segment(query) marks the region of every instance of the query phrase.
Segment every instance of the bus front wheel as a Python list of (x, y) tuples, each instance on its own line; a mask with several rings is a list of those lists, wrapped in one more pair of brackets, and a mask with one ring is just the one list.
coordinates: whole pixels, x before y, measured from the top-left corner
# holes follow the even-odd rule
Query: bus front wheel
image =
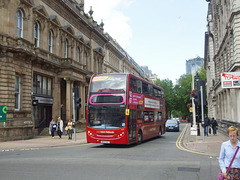
[(160, 126), (159, 131), (159, 135), (157, 136), (161, 137), (162, 135), (162, 130)]
[(143, 139), (142, 132), (140, 131), (138, 131), (138, 144), (141, 144)]

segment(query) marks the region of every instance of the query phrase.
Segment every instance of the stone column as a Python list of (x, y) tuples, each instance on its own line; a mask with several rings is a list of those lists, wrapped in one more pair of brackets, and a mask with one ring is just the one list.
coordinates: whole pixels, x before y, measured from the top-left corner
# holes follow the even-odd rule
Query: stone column
[[(94, 73), (95, 73), (94, 70), (94, 54), (93, 49), (91, 46), (90, 53), (90, 71)], [(94, 42), (91, 38), (91, 44), (95, 43)]]
[[(52, 117), (54, 117), (61, 116), (61, 89), (60, 91), (61, 87), (61, 78), (56, 78), (54, 82), (53, 80), (53, 83), (52, 94), (54, 98), (53, 99), (52, 113)], [(60, 117), (62, 118), (64, 117)]]
[(67, 120), (71, 119), (71, 98), (72, 100), (71, 96), (72, 98), (71, 91), (72, 87), (70, 86), (72, 85), (71, 80), (67, 79), (66, 82), (66, 120), (69, 121)]
[(82, 104), (80, 112), (81, 116), (80, 115), (81, 122), (82, 120), (84, 124), (85, 122), (85, 118), (86, 120), (85, 113), (86, 115), (85, 102), (85, 84), (83, 83), (80, 84), (81, 90), (80, 89), (81, 97), (81, 106)]

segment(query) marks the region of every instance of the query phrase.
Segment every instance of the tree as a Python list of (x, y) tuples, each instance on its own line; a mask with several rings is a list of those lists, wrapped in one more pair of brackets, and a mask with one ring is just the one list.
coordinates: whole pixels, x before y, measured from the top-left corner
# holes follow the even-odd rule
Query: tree
[(201, 67), (197, 72), (200, 77), (200, 80), (205, 80), (205, 83), (207, 81), (206, 72), (205, 68), (204, 70), (204, 65), (201, 66)]
[[(190, 116), (191, 114), (189, 111), (189, 105), (192, 103), (190, 98), (190, 94), (192, 90), (192, 75), (190, 74), (183, 74), (185, 75), (181, 75), (179, 79), (177, 79), (176, 83), (174, 86), (171, 80), (167, 79), (162, 80), (158, 79), (155, 82), (155, 84), (163, 88), (164, 89), (165, 99), (165, 105), (167, 118), (171, 117), (172, 114), (174, 117), (185, 116)], [(202, 66), (198, 73), (200, 77), (200, 80), (205, 80), (206, 82), (206, 71), (203, 66)], [(193, 86), (196, 87), (196, 84)]]
[(187, 74), (183, 75), (178, 79), (174, 88), (175, 96), (175, 103), (174, 110), (178, 112), (185, 116), (189, 116), (190, 114), (189, 110), (187, 106), (191, 101), (190, 100), (190, 94), (192, 87), (192, 83), (191, 85), (192, 79), (192, 75), (189, 74), (185, 75)]
[(171, 80), (167, 79), (162, 80), (158, 79), (157, 80), (156, 82), (155, 80), (155, 84), (158, 86), (162, 87), (164, 89), (165, 99), (166, 116), (167, 118), (171, 117), (172, 112), (174, 109), (174, 98), (175, 100), (173, 89), (173, 84)]
[[(205, 80), (203, 81), (207, 82), (206, 71), (204, 68), (204, 65), (201, 66), (201, 67), (197, 72), (200, 77), (200, 80)], [(207, 115), (208, 114), (208, 110), (207, 106), (208, 105), (204, 106), (204, 111)], [(205, 92), (207, 96), (207, 86), (205, 86)]]

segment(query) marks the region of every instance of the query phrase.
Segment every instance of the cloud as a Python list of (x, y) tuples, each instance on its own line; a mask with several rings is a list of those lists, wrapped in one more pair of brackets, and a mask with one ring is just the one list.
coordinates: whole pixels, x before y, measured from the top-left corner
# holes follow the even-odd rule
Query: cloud
[(128, 23), (130, 19), (123, 13), (123, 11), (128, 9), (136, 0), (89, 0), (85, 0), (85, 11), (86, 13), (90, 10), (90, 6), (92, 6), (92, 10), (94, 11), (93, 15), (93, 19), (98, 22), (99, 25), (103, 19), (104, 27), (104, 31), (108, 33), (112, 38), (117, 40), (117, 41), (121, 46), (125, 48), (128, 44), (130, 40), (132, 37), (132, 30), (129, 24)]

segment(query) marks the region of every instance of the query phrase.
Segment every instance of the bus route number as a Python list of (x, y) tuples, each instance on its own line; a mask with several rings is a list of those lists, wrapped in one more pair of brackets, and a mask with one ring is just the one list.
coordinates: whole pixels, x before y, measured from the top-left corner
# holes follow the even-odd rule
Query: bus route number
[(126, 109), (126, 115), (129, 116), (129, 109)]

